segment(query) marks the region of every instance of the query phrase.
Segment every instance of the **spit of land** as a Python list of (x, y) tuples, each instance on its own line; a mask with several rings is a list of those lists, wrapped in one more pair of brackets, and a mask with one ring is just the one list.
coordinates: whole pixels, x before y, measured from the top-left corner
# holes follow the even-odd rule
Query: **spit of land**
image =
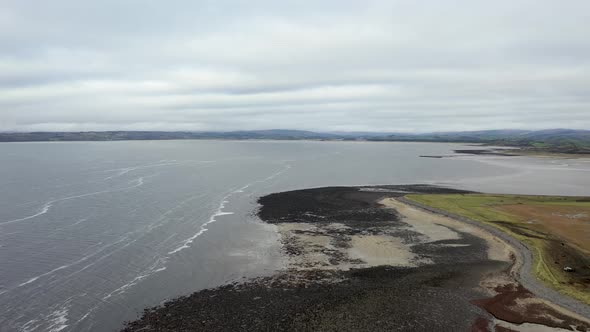
[[(170, 301), (159, 307), (147, 309), (139, 320), (127, 324), (124, 331), (266, 331), (288, 330), (309, 331), (545, 331), (590, 331), (589, 307), (581, 301), (562, 301), (562, 292), (555, 299), (539, 296), (521, 283), (528, 260), (523, 251), (540, 248), (532, 244), (556, 243), (561, 252), (576, 252), (576, 259), (587, 258), (587, 246), (578, 223), (587, 221), (585, 201), (555, 198), (546, 210), (526, 209), (525, 198), (518, 196), (493, 208), (504, 216), (523, 215), (526, 221), (493, 218), (487, 219), (449, 206), (464, 196), (484, 203), (484, 196), (458, 190), (422, 185), (406, 186), (336, 187), (310, 189), (273, 194), (261, 198), (258, 214), (261, 220), (276, 226), (281, 235), (286, 266), (274, 276), (242, 281), (214, 289), (203, 290), (186, 297)], [(583, 278), (585, 271), (581, 261), (569, 261), (566, 254), (551, 271), (571, 265), (575, 272), (564, 272), (568, 278)], [(528, 233), (535, 236), (527, 248), (521, 248), (518, 241), (525, 241)], [(572, 226), (560, 227), (556, 220), (568, 221)], [(539, 249), (533, 257), (541, 257), (546, 251)]]

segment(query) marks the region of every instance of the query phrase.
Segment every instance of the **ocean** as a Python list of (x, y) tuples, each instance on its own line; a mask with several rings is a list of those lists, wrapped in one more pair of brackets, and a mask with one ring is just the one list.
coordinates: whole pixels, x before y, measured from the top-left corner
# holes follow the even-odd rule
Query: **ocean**
[(456, 156), (445, 158), (422, 158), (421, 155), (451, 155), (454, 149), (474, 148), (459, 144), (426, 143), (275, 141), (178, 141), (0, 143), (0, 331), (118, 331), (125, 321), (136, 319), (145, 308), (202, 289), (273, 273), (285, 264), (280, 252), (279, 238), (273, 226), (262, 223), (256, 217), (257, 197), (274, 192), (324, 186), (395, 184), (433, 184), (485, 192), (531, 194), (590, 195), (590, 159), (576, 159), (485, 156)]

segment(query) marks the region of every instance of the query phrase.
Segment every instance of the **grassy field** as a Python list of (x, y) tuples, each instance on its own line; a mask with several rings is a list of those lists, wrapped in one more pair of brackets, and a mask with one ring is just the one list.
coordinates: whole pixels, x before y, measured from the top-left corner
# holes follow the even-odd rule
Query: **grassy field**
[[(409, 195), (408, 199), (478, 221), (490, 224), (508, 233), (528, 245), (534, 253), (534, 273), (543, 282), (563, 293), (590, 304), (590, 198), (572, 197), (505, 195), (471, 194), (459, 194)], [(575, 269), (571, 272), (563, 271), (566, 266)]]

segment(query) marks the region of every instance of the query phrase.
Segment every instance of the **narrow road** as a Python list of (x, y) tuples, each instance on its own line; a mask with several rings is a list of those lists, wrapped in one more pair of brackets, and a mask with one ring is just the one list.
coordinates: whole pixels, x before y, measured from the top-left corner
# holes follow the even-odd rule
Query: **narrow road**
[(532, 273), (533, 257), (532, 251), (524, 244), (511, 236), (490, 225), (442, 210), (409, 200), (404, 197), (395, 198), (401, 202), (422, 210), (441, 215), (481, 228), (504, 241), (513, 247), (518, 255), (515, 269), (513, 271), (517, 280), (526, 288), (538, 297), (584, 317), (590, 318), (590, 306), (576, 300), (560, 293), (555, 290), (548, 287), (536, 278), (536, 276)]

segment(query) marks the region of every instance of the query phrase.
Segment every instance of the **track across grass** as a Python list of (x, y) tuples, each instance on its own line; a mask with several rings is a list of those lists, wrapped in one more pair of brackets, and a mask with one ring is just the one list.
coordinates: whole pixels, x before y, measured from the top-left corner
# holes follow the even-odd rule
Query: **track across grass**
[[(491, 225), (509, 234), (526, 245), (533, 252), (533, 272), (536, 277), (558, 291), (590, 305), (590, 198), (586, 197), (539, 196), (519, 195), (473, 194), (413, 194), (405, 196), (407, 199), (477, 221)], [(572, 267), (573, 271), (565, 272), (564, 267)]]

